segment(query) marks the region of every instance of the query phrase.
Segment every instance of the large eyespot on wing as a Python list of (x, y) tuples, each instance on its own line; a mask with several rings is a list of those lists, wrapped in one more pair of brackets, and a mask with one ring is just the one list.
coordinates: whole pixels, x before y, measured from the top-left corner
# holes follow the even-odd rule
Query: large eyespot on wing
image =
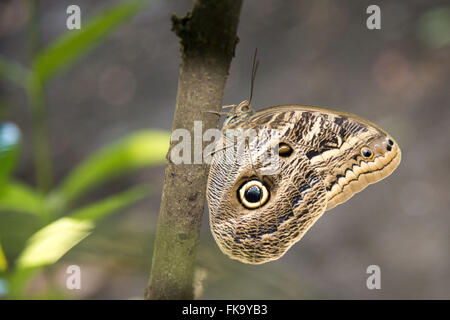
[(269, 193), (268, 189), (261, 181), (257, 180), (252, 180), (247, 182), (239, 188), (238, 193), (238, 198), (245, 208), (249, 209), (253, 209), (258, 208), (264, 205), (268, 201), (269, 197)]
[[(212, 161), (207, 189), (208, 204), (210, 213), (210, 225), (212, 233), (221, 250), (231, 258), (245, 263), (259, 264), (278, 259), (295, 243), (300, 240), (306, 232), (322, 214), (326, 207), (326, 190), (319, 174), (310, 164), (306, 156), (299, 150), (295, 150), (291, 156), (280, 161), (280, 167), (276, 174), (269, 176), (259, 176), (254, 174), (262, 168), (254, 163), (250, 163), (248, 155), (232, 164), (225, 165)], [(249, 205), (238, 198), (240, 194), (244, 194), (253, 187), (267, 188), (267, 195), (259, 194), (255, 188), (247, 201), (255, 205)]]

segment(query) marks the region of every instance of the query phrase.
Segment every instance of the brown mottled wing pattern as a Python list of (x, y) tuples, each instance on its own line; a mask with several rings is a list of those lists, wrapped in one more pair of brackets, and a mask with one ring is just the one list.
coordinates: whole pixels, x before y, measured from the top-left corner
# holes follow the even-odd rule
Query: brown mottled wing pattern
[[(211, 164), (207, 190), (211, 230), (216, 241), (223, 252), (232, 258), (243, 262), (256, 264), (278, 259), (296, 242), (300, 240), (305, 233), (325, 211), (345, 201), (368, 185), (382, 179), (392, 173), (400, 162), (401, 152), (396, 142), (384, 131), (369, 121), (347, 113), (320, 108), (300, 106), (281, 106), (265, 109), (251, 116), (246, 111), (241, 118), (234, 115), (226, 129), (256, 130), (258, 137), (261, 132), (269, 132), (268, 138), (255, 141), (248, 141), (242, 152), (235, 156), (239, 143), (225, 149), (218, 149)], [(238, 190), (252, 180), (260, 181), (269, 190), (270, 196), (267, 202), (256, 208), (249, 209), (240, 202)], [(279, 144), (281, 141), (292, 147), (293, 151), (288, 157), (279, 157), (279, 167), (277, 171), (268, 175), (262, 174), (268, 163), (253, 159), (253, 155)], [(364, 157), (362, 151), (367, 149), (371, 151), (370, 157)], [(239, 107), (246, 107), (244, 101)]]
[[(262, 181), (270, 187), (270, 199), (267, 205), (257, 209), (250, 210), (243, 207), (239, 202), (236, 195), (238, 187), (261, 171), (262, 164), (250, 158), (253, 150), (267, 147), (271, 142), (264, 141), (262, 146), (254, 146), (245, 150), (242, 156), (226, 161), (218, 161), (226, 154), (225, 150), (218, 151), (211, 165), (208, 186), (208, 200), (210, 211), (210, 222), (213, 235), (223, 252), (233, 258), (245, 262), (255, 264), (277, 259), (281, 256), (296, 242), (300, 239), (325, 210), (326, 206), (326, 190), (318, 172), (310, 166), (308, 159), (299, 147), (288, 159), (280, 161), (280, 166), (276, 174), (261, 177)], [(245, 129), (250, 128), (261, 130), (268, 126), (249, 123), (240, 126)], [(284, 140), (295, 142), (297, 133), (292, 130), (292, 134), (284, 136)], [(276, 124), (270, 123), (271, 129), (276, 128)], [(283, 125), (283, 130), (287, 130), (289, 126)]]

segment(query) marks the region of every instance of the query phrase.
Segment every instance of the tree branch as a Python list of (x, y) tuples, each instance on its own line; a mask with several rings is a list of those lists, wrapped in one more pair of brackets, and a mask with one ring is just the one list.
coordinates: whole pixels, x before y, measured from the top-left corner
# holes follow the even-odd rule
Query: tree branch
[[(217, 115), (204, 111), (216, 111), (220, 110), (227, 75), (238, 39), (236, 35), (242, 0), (195, 0), (192, 11), (182, 18), (172, 16), (173, 29), (181, 39), (182, 62), (179, 77), (177, 100), (172, 130), (180, 128), (187, 129), (194, 138), (194, 121), (201, 120), (203, 132), (209, 128), (217, 128), (219, 119)], [(174, 143), (171, 143), (167, 159), (161, 206), (157, 228), (150, 280), (145, 295), (145, 299), (193, 299), (192, 285), (196, 254), (205, 199), (208, 166), (204, 164), (174, 164), (169, 158)]]

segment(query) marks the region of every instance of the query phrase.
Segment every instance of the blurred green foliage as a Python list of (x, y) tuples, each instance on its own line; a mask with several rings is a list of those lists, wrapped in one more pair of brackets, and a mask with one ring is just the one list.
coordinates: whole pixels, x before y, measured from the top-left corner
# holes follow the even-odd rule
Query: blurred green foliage
[(450, 44), (450, 6), (441, 6), (427, 11), (422, 15), (419, 21), (418, 28), (418, 35), (421, 41), (433, 48), (441, 48)]
[[(26, 297), (26, 287), (36, 272), (41, 268), (55, 263), (70, 250), (90, 234), (101, 219), (142, 199), (148, 195), (150, 188), (146, 186), (138, 186), (81, 207), (76, 208), (76, 200), (89, 191), (115, 177), (126, 174), (132, 171), (163, 163), (169, 144), (169, 132), (154, 130), (145, 130), (133, 133), (96, 151), (70, 172), (60, 185), (47, 192), (37, 189), (15, 180), (11, 176), (19, 158), (21, 136), (20, 129), (13, 123), (0, 123), (0, 297), (19, 298)], [(0, 56), (0, 78), (24, 88), (30, 102), (33, 106), (33, 99), (42, 99), (36, 105), (45, 107), (44, 95), (35, 95), (36, 90), (44, 90), (47, 82), (59, 72), (70, 67), (107, 37), (112, 31), (139, 11), (143, 6), (143, 1), (127, 1), (115, 5), (89, 21), (80, 30), (67, 32), (37, 54), (32, 61), (30, 69)], [(18, 247), (16, 238), (26, 238)], [(17, 220), (21, 223), (11, 223), (11, 216)]]
[(5, 184), (6, 181), (14, 168), (17, 161), (20, 142), (20, 130), (15, 124), (11, 123), (4, 123), (0, 128), (0, 164), (1, 162), (0, 171), (0, 185)]
[(66, 33), (47, 47), (37, 54), (32, 64), (33, 75), (39, 83), (44, 83), (52, 77), (56, 73), (71, 66), (77, 60), (84, 55), (94, 47), (99, 44), (99, 40), (101, 40), (121, 23), (142, 8), (144, 3), (143, 1), (129, 1), (111, 8), (92, 19), (78, 31)]

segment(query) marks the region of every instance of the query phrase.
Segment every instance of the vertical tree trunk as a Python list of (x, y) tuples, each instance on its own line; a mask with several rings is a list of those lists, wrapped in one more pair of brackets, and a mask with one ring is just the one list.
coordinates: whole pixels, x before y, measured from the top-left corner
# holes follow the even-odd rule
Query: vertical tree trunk
[[(179, 77), (177, 100), (172, 130), (182, 128), (190, 131), (192, 150), (192, 163), (194, 158), (194, 121), (201, 120), (203, 132), (209, 128), (218, 128), (218, 116), (204, 111), (219, 111), (222, 103), (223, 93), (230, 65), (238, 39), (236, 35), (242, 0), (194, 0), (192, 12), (182, 18), (172, 17), (173, 29), (181, 39), (182, 62)], [(193, 299), (192, 285), (196, 254), (205, 199), (208, 168), (206, 164), (174, 164), (169, 157), (174, 143), (171, 143), (167, 159), (161, 206), (158, 222), (150, 279), (145, 295), (145, 299)]]

